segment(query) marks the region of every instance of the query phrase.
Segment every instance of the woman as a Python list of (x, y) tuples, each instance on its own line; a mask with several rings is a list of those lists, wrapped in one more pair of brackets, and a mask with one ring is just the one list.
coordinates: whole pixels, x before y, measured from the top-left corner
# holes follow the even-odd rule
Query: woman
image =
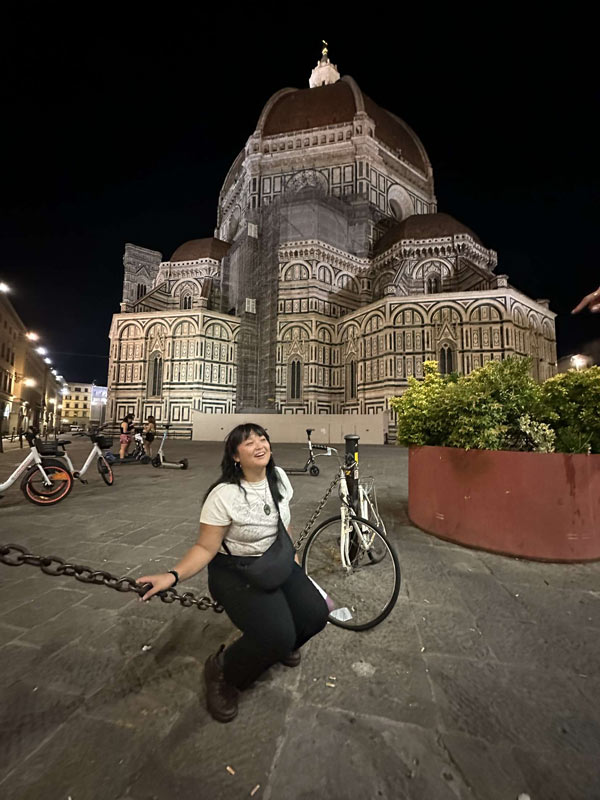
[(123, 418), (120, 427), (120, 461), (123, 462), (125, 458), (128, 448), (132, 440), (132, 435), (134, 415), (130, 413)]
[(144, 448), (147, 455), (151, 458), (152, 456), (152, 443), (154, 440), (156, 433), (156, 425), (154, 416), (150, 415), (147, 420), (146, 424), (144, 427)]
[(209, 588), (214, 599), (221, 604), (234, 624), (241, 630), (243, 635), (225, 650), (224, 646), (206, 660), (204, 673), (207, 707), (213, 718), (221, 722), (231, 721), (238, 712), (238, 692), (247, 688), (267, 669), (277, 661), (293, 667), (300, 663), (300, 647), (326, 625), (328, 614), (326, 602), (290, 553), (289, 576), (276, 590), (266, 591), (250, 584), (241, 570), (264, 553), (283, 532), (278, 533), (278, 507), (284, 525), (288, 528), (290, 519), (289, 504), (293, 491), (285, 472), (274, 464), (267, 432), (259, 425), (245, 424), (235, 427), (226, 438), (220, 478), (208, 491), (201, 511), (199, 536), (196, 543), (170, 572), (138, 578), (138, 583), (148, 583), (153, 586), (141, 599), (146, 600), (158, 592), (190, 578), (208, 565)]

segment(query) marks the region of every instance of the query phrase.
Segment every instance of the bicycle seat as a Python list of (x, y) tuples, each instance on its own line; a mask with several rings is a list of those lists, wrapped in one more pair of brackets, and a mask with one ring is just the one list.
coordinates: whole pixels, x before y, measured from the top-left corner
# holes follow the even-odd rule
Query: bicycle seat
[(306, 429), (306, 432), (309, 437), (312, 432), (314, 432), (315, 429)]
[(60, 445), (62, 446), (70, 444), (72, 442), (69, 440), (64, 440), (60, 439), (62, 440), (58, 440), (58, 445)]

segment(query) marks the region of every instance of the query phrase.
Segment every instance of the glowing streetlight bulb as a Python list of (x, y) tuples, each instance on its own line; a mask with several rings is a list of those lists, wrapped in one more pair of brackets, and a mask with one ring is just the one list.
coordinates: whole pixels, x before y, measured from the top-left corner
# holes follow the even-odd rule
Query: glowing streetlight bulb
[(587, 366), (587, 356), (578, 354), (571, 357), (571, 363), (573, 367), (577, 370), (581, 370)]
[(24, 385), (28, 387), (32, 387), (36, 385), (36, 381), (34, 379), (30, 378), (25, 378), (24, 383)]
[(37, 333), (33, 332), (30, 332), (26, 333), (26, 338), (32, 341), (38, 341), (40, 337)]
[(0, 282), (0, 292), (7, 293), (11, 290), (10, 289), (8, 285), (3, 282)]
[(36, 348), (36, 352), (42, 355), (44, 355), (47, 353), (47, 349), (41, 346)]
[(49, 365), (52, 363), (50, 358), (46, 357), (44, 360), (45, 363)]

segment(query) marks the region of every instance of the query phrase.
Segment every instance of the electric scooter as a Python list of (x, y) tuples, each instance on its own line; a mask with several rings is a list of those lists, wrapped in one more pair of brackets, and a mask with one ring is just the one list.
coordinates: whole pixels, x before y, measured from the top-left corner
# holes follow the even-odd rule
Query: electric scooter
[(157, 468), (164, 467), (164, 468), (183, 469), (188, 469), (188, 459), (184, 458), (177, 462), (170, 462), (166, 460), (163, 451), (164, 445), (167, 437), (170, 424), (166, 423), (164, 426), (164, 430), (163, 435), (159, 449), (156, 455), (152, 459), (152, 465)]
[(332, 455), (332, 449), (326, 445), (313, 444), (311, 440), (311, 434), (315, 429), (306, 429), (308, 444), (308, 450), (309, 452), (307, 460), (303, 467), (299, 468), (293, 468), (283, 467), (286, 473), (291, 474), (301, 474), (309, 472), (313, 476), (317, 477), (320, 473), (319, 468), (315, 461), (314, 451), (324, 451), (326, 452), (316, 454), (317, 456), (324, 455), (328, 456)]
[(143, 427), (135, 427), (133, 439), (135, 445), (133, 452), (127, 455), (122, 461), (110, 451), (107, 451), (104, 456), (109, 464), (132, 464), (137, 463), (146, 464), (150, 463), (150, 459), (145, 450), (144, 446)]

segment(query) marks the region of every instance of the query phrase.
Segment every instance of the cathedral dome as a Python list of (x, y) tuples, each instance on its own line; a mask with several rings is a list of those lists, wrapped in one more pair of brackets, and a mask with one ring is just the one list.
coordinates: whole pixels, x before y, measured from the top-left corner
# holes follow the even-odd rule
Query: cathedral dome
[(473, 231), (450, 215), (443, 213), (425, 214), (411, 215), (387, 231), (377, 243), (377, 252), (382, 252), (401, 240), (412, 240), (437, 239), (462, 234), (468, 235), (477, 243), (482, 245), (481, 240)]
[(194, 261), (207, 258), (219, 261), (226, 255), (230, 247), (230, 244), (219, 239), (210, 237), (210, 238), (191, 240), (179, 246), (171, 256), (170, 261), (173, 262)]
[(394, 151), (399, 151), (402, 157), (426, 176), (429, 172), (429, 162), (423, 145), (407, 124), (393, 114), (380, 107), (364, 93), (349, 75), (336, 82), (307, 89), (282, 89), (270, 98), (263, 110), (256, 129), (265, 137), (322, 127), (352, 121), (357, 113), (366, 113), (374, 123), (373, 137), (381, 141)]

